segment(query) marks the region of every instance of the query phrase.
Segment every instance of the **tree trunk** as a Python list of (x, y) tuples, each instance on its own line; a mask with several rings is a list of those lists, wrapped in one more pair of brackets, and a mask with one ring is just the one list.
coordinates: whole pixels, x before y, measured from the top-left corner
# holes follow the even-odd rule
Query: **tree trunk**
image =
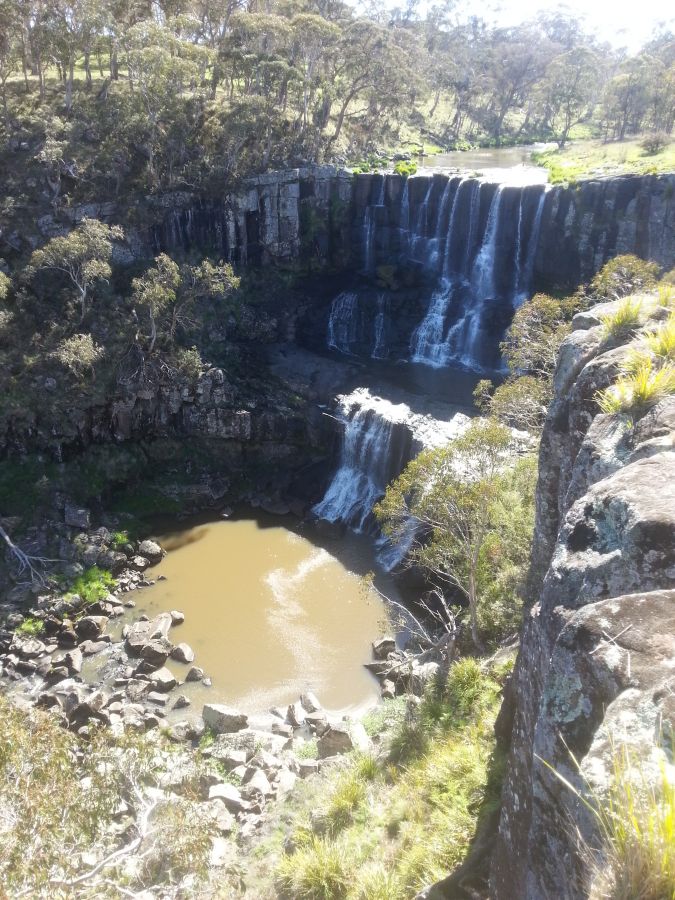
[(440, 100), (441, 92), (440, 87), (436, 92), (433, 104), (429, 114), (430, 119), (434, 115)]
[(157, 335), (157, 331), (155, 319), (152, 310), (153, 309), (149, 309), (150, 331), (150, 338), (149, 353), (153, 352), (156, 341)]

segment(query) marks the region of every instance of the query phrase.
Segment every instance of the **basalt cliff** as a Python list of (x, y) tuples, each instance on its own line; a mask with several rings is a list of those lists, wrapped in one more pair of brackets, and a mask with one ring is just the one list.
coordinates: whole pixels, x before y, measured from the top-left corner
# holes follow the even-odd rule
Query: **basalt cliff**
[(646, 773), (658, 774), (660, 764), (671, 764), (673, 725), (675, 721), (675, 457), (675, 398), (665, 399), (643, 416), (602, 415), (595, 399), (596, 392), (610, 385), (638, 340), (617, 347), (605, 341), (599, 315), (607, 309), (596, 308), (575, 316), (573, 330), (561, 348), (555, 379), (555, 394), (541, 443), (535, 539), (530, 589), (531, 607), (526, 611), (519, 656), (498, 723), (499, 736), (509, 750), (502, 811), (492, 869), (492, 896), (498, 900), (574, 900), (591, 895), (603, 863), (598, 821), (564, 781), (583, 794), (604, 797), (613, 776), (614, 747), (627, 744)]

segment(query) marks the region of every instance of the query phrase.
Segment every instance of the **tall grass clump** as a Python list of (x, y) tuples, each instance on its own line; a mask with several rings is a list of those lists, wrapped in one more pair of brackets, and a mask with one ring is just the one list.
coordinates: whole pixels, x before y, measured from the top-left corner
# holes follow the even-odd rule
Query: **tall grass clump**
[(462, 861), (480, 825), (499, 802), (502, 767), (496, 747), (493, 728), (500, 697), (500, 682), (471, 659), (461, 659), (429, 685), (420, 704), (409, 702), (404, 712), (397, 703), (397, 715), (390, 719), (378, 755), (353, 754), (343, 761), (347, 768), (323, 774), (312, 787), (307, 781), (308, 796), (295, 824), (295, 850), (283, 856), (277, 874), (277, 884), (285, 898), (296, 900), (407, 900), (428, 884), (438, 880)]
[(675, 779), (665, 761), (661, 762), (659, 774), (656, 779), (647, 770), (644, 762), (623, 745), (612, 749), (611, 779), (607, 791), (601, 794), (587, 781), (583, 789), (577, 788), (553, 770), (555, 774), (589, 810), (600, 833), (602, 848), (598, 851), (586, 850), (591, 855), (592, 885), (590, 896), (596, 900), (671, 900), (675, 897)]
[(345, 848), (341, 843), (317, 837), (313, 837), (306, 846), (298, 848), (292, 855), (283, 857), (277, 872), (277, 884), (284, 897), (295, 900), (343, 900), (347, 893), (351, 880), (353, 859), (349, 858)]
[(645, 358), (629, 371), (620, 375), (615, 383), (595, 396), (602, 411), (607, 414), (626, 413), (636, 414), (643, 413), (668, 396), (675, 394), (675, 366), (668, 362), (657, 369), (651, 359)]
[(667, 320), (658, 327), (645, 335), (645, 341), (650, 351), (657, 359), (669, 362), (675, 362), (675, 311), (673, 311)]
[(630, 337), (638, 330), (640, 323), (641, 301), (628, 297), (623, 300), (613, 312), (601, 316), (602, 327), (605, 340), (621, 340)]

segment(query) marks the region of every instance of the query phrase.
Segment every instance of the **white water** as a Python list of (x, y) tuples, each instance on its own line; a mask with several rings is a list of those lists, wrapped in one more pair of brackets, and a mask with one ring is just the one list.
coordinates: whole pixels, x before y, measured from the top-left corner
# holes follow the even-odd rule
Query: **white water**
[[(524, 265), (520, 264), (520, 254), (516, 271), (516, 281), (513, 300), (514, 307), (520, 306), (529, 296), (532, 282), (535, 260), (538, 246), (546, 194), (549, 188), (545, 186), (540, 196), (527, 248)], [(520, 210), (522, 219), (522, 206), (523, 198), (521, 194)], [(521, 249), (520, 232), (519, 233), (519, 254)]]
[(366, 388), (358, 388), (350, 394), (338, 398), (337, 414), (344, 424), (344, 429), (338, 467), (322, 501), (313, 508), (315, 516), (331, 522), (343, 522), (355, 531), (373, 531), (372, 508), (382, 497), (389, 482), (400, 474), (407, 462), (423, 448), (442, 445), (463, 431), (470, 421), (466, 415), (452, 410), (447, 419), (438, 419), (413, 413), (407, 403), (393, 403), (386, 399), (372, 395)]
[(374, 271), (375, 267), (375, 246), (374, 246), (376, 227), (376, 216), (375, 209), (384, 207), (385, 197), (385, 178), (382, 177), (377, 201), (375, 205), (367, 205), (364, 217), (364, 254), (365, 272), (370, 273)]

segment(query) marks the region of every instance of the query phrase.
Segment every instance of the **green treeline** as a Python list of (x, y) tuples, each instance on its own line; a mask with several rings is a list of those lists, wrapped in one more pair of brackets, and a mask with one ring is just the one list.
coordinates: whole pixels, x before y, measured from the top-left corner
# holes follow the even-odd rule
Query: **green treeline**
[(23, 176), (29, 158), (55, 188), (71, 197), (173, 188), (217, 188), (251, 172), (305, 161), (357, 161), (386, 150), (503, 145), (537, 139), (555, 140), (561, 146), (578, 133), (617, 140), (639, 132), (670, 134), (675, 117), (675, 44), (672, 34), (662, 31), (632, 57), (600, 43), (572, 18), (560, 13), (544, 14), (517, 28), (497, 28), (477, 16), (459, 25), (453, 9), (433, 8), (423, 19), (410, 3), (405, 14), (381, 11), (362, 17), (347, 3), (276, 0), (263, 6), (227, 0), (164, 0), (154, 5), (142, 0), (0, 0), (0, 120), (0, 158), (21, 150)]

